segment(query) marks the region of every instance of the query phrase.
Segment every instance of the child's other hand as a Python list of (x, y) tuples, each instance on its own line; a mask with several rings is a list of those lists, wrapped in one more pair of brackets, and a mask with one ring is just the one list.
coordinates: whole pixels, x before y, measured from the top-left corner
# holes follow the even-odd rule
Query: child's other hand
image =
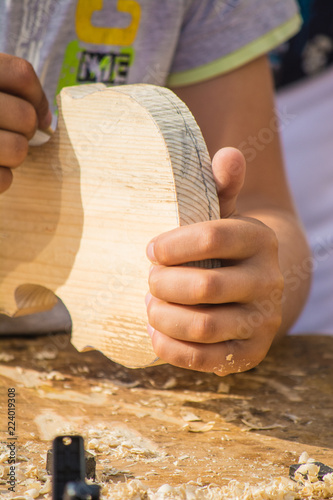
[[(236, 201), (244, 180), (245, 170), (245, 160), (240, 152), (232, 148), (224, 148), (215, 155), (213, 162), (213, 171), (219, 196), (221, 219), (182, 227), (162, 234), (152, 240), (147, 249), (147, 254), (153, 264), (149, 278), (150, 293), (146, 297), (149, 322), (148, 331), (151, 335), (153, 348), (158, 357), (170, 364), (199, 371), (212, 372), (222, 376), (229, 373), (247, 370), (257, 365), (267, 353), (281, 322), (281, 309), (283, 286), (283, 278), (279, 267), (277, 238), (271, 229), (256, 219), (243, 217), (236, 214)], [(183, 263), (206, 259), (221, 259), (223, 267), (209, 270), (191, 267), (182, 267)]]
[(52, 118), (47, 99), (33, 68), (28, 62), (20, 58), (0, 53), (0, 169), (0, 193), (8, 189), (12, 181), (12, 169), (20, 165), (26, 157), (28, 150), (28, 142), (33, 136), (37, 128), (45, 129), (50, 125)]

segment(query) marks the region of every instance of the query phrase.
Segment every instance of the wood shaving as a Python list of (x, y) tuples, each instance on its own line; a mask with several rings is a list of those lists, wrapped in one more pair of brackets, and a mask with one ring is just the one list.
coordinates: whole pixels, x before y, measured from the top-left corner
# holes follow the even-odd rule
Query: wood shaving
[(127, 388), (135, 388), (140, 385), (140, 381), (138, 380), (133, 381), (129, 382), (125, 382), (120, 380), (114, 379), (111, 380), (111, 381), (115, 386)]
[(191, 412), (188, 412), (181, 415), (183, 420), (187, 422), (198, 421), (202, 421), (202, 419), (198, 416)]
[(197, 433), (207, 432), (213, 429), (215, 422), (209, 422), (203, 425), (197, 426), (196, 427), (195, 423), (191, 424), (186, 424), (183, 428), (190, 432)]
[(299, 420), (299, 416), (298, 418), (296, 415), (289, 413), (284, 413), (283, 416), (294, 423), (297, 424)]
[(3, 352), (1, 352), (0, 355), (0, 362), (9, 362), (15, 359), (15, 357), (14, 355)]
[(124, 477), (129, 478), (134, 477), (132, 473), (126, 470), (122, 470), (112, 467), (111, 468), (105, 469), (102, 472), (100, 478), (102, 482), (105, 482), (114, 481), (115, 478)]
[(298, 468), (296, 473), (295, 474), (295, 479), (298, 480), (302, 480), (301, 476), (306, 476), (306, 474), (311, 482), (312, 482), (318, 479), (318, 474), (320, 469), (319, 466), (318, 466), (313, 463), (305, 463)]
[(62, 381), (66, 380), (66, 377), (64, 375), (57, 371), (54, 370), (47, 374), (45, 378), (48, 380)]
[(91, 392), (102, 392), (103, 390), (104, 389), (100, 386), (93, 386), (90, 388)]
[(285, 426), (275, 423), (277, 424), (266, 425), (268, 426), (259, 425), (255, 424), (244, 419), (241, 419), (242, 423), (247, 426), (247, 429), (243, 429), (248, 431), (253, 430), (270, 430), (278, 428), (284, 428)]
[(309, 460), (309, 456), (307, 452), (303, 452), (300, 456), (298, 460), (298, 463), (303, 464), (301, 463), (305, 463)]
[(58, 350), (56, 348), (54, 349), (46, 349), (35, 353), (33, 357), (34, 357), (35, 360), (43, 361), (42, 360), (55, 360), (58, 354)]
[(176, 500), (242, 500), (303, 500), (307, 498), (314, 500), (320, 500), (333, 498), (333, 474), (324, 475), (324, 481), (319, 481), (313, 482), (307, 481), (303, 484), (297, 483), (289, 479), (283, 477), (279, 477), (269, 482), (263, 482), (256, 485), (252, 485), (231, 480), (228, 485), (221, 487), (214, 485), (200, 486), (201, 480), (197, 481), (197, 485), (189, 484), (184, 484), (177, 486), (172, 486), (168, 484), (161, 485), (155, 492), (146, 486), (139, 480), (132, 480), (125, 484), (114, 484), (109, 486), (109, 488), (104, 487), (102, 491), (102, 500), (122, 500), (126, 499), (135, 500), (165, 500), (169, 499)]
[[(103, 453), (118, 458), (144, 459), (148, 462), (152, 460), (161, 459), (165, 457), (166, 453), (158, 448), (157, 445), (150, 440), (141, 436), (140, 434), (124, 426), (116, 426), (110, 429), (103, 425), (97, 425), (99, 426), (89, 427), (83, 430), (83, 435), (86, 437), (85, 444), (86, 449), (94, 454)], [(56, 430), (58, 434), (69, 434), (75, 432), (75, 428), (66, 425), (65, 428)]]
[(75, 367), (76, 366), (70, 366), (70, 369), (71, 371), (74, 375), (87, 373), (88, 375), (90, 372), (90, 370), (88, 366), (84, 365), (83, 366), (79, 366)]
[(163, 384), (162, 389), (168, 389), (175, 388), (177, 385), (177, 379), (175, 377), (171, 377)]
[(38, 498), (39, 494), (39, 488), (37, 489), (38, 488), (33, 488), (28, 490), (25, 492), (25, 496), (26, 494), (29, 498), (29, 496), (34, 499)]
[[(318, 468), (305, 451), (301, 456), (308, 474), (313, 471), (312, 477), (306, 480), (302, 476), (301, 481), (296, 482), (284, 477), (280, 477), (254, 485), (233, 480), (223, 487), (212, 484), (205, 484), (205, 478), (198, 478), (196, 482), (181, 484), (175, 486), (164, 484), (153, 490), (142, 482), (150, 475), (155, 475), (155, 471), (148, 472), (140, 479), (130, 479), (125, 482), (112, 482), (112, 476), (122, 475), (129, 477), (128, 471), (123, 471), (110, 469), (103, 471), (107, 474), (101, 477), (101, 500), (221, 500), (302, 500), (309, 499), (314, 500), (333, 499), (333, 474), (324, 475), (323, 481), (319, 481), (315, 474)], [(29, 500), (37, 498), (43, 500), (51, 500), (51, 477), (40, 479), (46, 471), (25, 462), (17, 464), (18, 480), (19, 485), (24, 487), (24, 494), (15, 496), (5, 493), (0, 496), (4, 499), (19, 500)], [(133, 446), (133, 441), (138, 447), (138, 438), (122, 428), (116, 436), (112, 436), (114, 446), (111, 451), (117, 450), (120, 440), (127, 436), (129, 449)], [(110, 439), (105, 428), (101, 426), (97, 429), (90, 429), (90, 441), (95, 440), (94, 445), (105, 438)], [(175, 469), (174, 474), (183, 475), (182, 469)]]
[(218, 385), (217, 392), (219, 393), (228, 394), (230, 391), (230, 385), (224, 382), (220, 382)]

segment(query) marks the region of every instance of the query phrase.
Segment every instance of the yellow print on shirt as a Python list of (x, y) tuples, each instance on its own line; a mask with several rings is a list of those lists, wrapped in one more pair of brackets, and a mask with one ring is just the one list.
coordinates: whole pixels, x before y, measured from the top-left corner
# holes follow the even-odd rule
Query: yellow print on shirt
[(117, 0), (116, 14), (123, 13), (131, 14), (131, 21), (129, 25), (123, 28), (115, 27), (98, 27), (93, 25), (91, 21), (94, 12), (99, 11), (103, 9), (103, 0), (78, 0), (76, 14), (76, 31), (78, 37), (82, 42), (107, 45), (129, 46), (134, 42), (139, 26), (141, 14), (141, 7), (137, 0)]

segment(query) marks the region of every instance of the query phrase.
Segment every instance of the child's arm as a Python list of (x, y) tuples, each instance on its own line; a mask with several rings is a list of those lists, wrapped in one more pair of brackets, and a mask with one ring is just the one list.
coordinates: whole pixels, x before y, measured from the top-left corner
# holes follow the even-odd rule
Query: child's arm
[[(148, 257), (157, 263), (151, 270), (149, 281), (151, 295), (147, 295), (149, 328), (155, 353), (163, 360), (175, 365), (196, 370), (214, 372), (220, 375), (250, 369), (264, 358), (274, 338), (285, 333), (297, 317), (304, 303), (309, 289), (311, 260), (308, 247), (294, 209), (285, 178), (277, 124), (274, 111), (273, 88), (268, 64), (264, 56), (233, 72), (202, 83), (175, 90), (191, 109), (202, 130), (211, 154), (215, 154), (223, 146), (233, 146), (243, 149), (247, 164), (245, 176), (245, 163), (239, 151), (228, 148), (217, 153), (212, 164), (219, 195), (222, 219), (180, 228), (158, 236), (148, 248)], [(224, 259), (224, 267), (212, 270), (178, 267), (181, 263), (208, 258)]]
[(52, 119), (47, 100), (40, 83), (31, 65), (25, 60), (5, 54), (0, 53), (0, 168), (0, 192), (6, 191), (12, 182), (12, 174), (11, 170), (22, 163), (28, 153), (28, 142), (34, 134), (37, 128), (46, 129), (50, 124)]

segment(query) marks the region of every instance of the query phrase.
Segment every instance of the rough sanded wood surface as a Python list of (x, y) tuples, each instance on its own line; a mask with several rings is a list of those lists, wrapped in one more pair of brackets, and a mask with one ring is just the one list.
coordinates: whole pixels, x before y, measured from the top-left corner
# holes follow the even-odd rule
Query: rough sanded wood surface
[[(14, 387), (17, 393), (16, 406), (18, 472), (17, 495), (32, 488), (31, 483), (41, 477), (43, 486), (48, 477), (45, 471), (46, 453), (54, 436), (62, 431), (82, 434), (87, 448), (96, 453), (98, 482), (105, 481), (105, 491), (136, 479), (155, 492), (163, 485), (179, 486), (189, 482), (198, 493), (203, 485), (216, 485), (220, 488), (227, 487), (233, 479), (239, 481), (239, 498), (245, 498), (246, 484), (257, 485), (262, 481), (268, 485), (273, 479), (288, 477), (289, 466), (296, 463), (301, 453), (306, 450), (311, 457), (333, 467), (333, 337), (313, 336), (287, 337), (256, 369), (223, 378), (164, 365), (132, 371), (112, 362), (97, 352), (78, 353), (70, 344), (68, 336), (58, 335), (53, 337), (30, 339), (0, 339), (0, 418), (1, 440), (5, 446), (7, 439), (7, 388)], [(147, 496), (131, 496), (128, 492), (121, 497), (114, 494), (102, 498), (147, 499)], [(0, 484), (1, 498), (6, 498), (6, 482)], [(203, 496), (189, 498), (235, 498), (235, 496)], [(318, 496), (290, 496), (286, 498), (325, 498)], [(170, 497), (179, 500), (184, 500), (185, 494)], [(272, 495), (268, 498), (285, 498)]]
[(0, 313), (19, 316), (52, 308), (56, 300), (52, 292), (62, 299), (71, 315), (73, 326), (72, 342), (79, 350), (91, 345), (119, 363), (132, 367), (150, 365), (156, 358), (146, 331), (147, 319), (144, 299), (148, 289), (147, 279), (150, 264), (145, 253), (146, 245), (152, 237), (178, 226), (218, 218), (219, 208), (207, 150), (199, 128), (186, 106), (169, 90), (149, 85), (139, 85), (111, 88), (98, 84), (63, 89), (59, 101), (59, 120), (57, 131), (46, 145), (31, 148), (24, 164), (16, 171), (13, 186), (0, 199)]

